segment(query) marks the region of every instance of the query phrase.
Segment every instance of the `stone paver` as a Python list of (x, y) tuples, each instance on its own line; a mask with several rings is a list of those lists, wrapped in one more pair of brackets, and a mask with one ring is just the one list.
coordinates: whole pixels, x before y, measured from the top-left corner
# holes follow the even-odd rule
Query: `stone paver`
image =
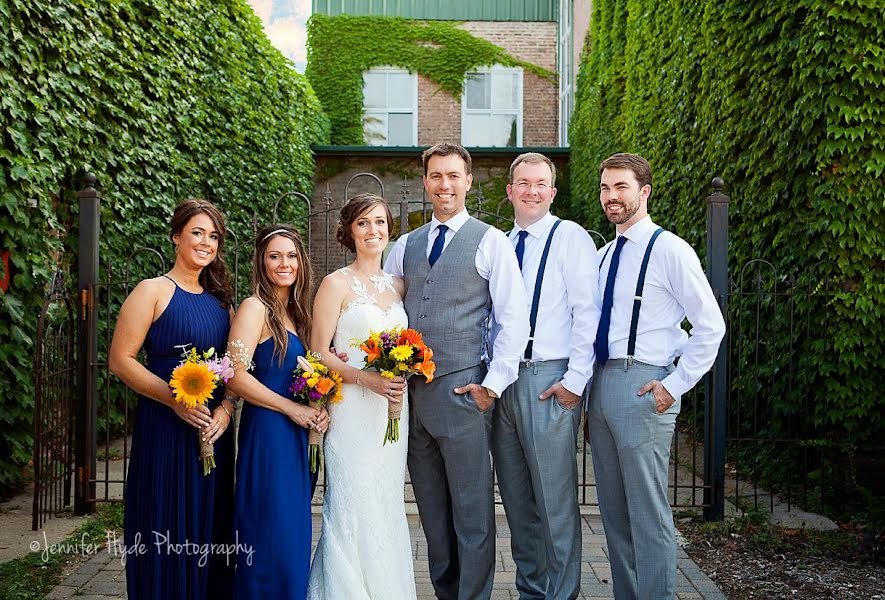
[[(51, 599), (86, 598), (108, 600), (126, 597), (125, 574), (119, 557), (104, 550), (83, 563), (46, 597)], [(585, 600), (612, 598), (611, 574), (601, 521), (599, 515), (584, 515), (582, 531), (582, 585), (580, 598)], [(515, 566), (510, 553), (510, 532), (503, 515), (497, 515), (496, 571), (491, 600), (507, 600), (519, 598), (515, 586)], [(719, 600), (725, 598), (715, 585), (680, 548), (678, 553), (676, 590), (678, 599), (691, 600)], [(410, 530), (418, 600), (429, 600), (435, 598), (430, 578), (426, 554), (427, 546), (418, 516), (411, 513), (408, 517)], [(321, 529), (321, 515), (313, 514), (313, 537), (315, 546)]]

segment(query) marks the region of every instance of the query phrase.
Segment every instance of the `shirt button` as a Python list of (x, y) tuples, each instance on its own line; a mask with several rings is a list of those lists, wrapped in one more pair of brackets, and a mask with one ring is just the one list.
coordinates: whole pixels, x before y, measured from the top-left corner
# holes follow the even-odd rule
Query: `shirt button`
[(427, 279), (429, 280), (426, 280), (427, 285), (428, 284), (432, 284), (432, 280), (431, 279)]
[(425, 301), (429, 300), (431, 298), (427, 296), (424, 296), (423, 299)]

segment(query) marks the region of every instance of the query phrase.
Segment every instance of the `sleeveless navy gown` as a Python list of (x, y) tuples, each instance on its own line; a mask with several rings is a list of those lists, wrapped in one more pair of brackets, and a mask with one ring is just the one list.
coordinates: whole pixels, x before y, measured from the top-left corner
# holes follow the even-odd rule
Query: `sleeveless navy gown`
[[(308, 432), (281, 413), (244, 402), (238, 434), (237, 480), (235, 494), (234, 525), (238, 543), (253, 550), (251, 557), (246, 553), (238, 553), (235, 583), (236, 599), (305, 599), (307, 594), (312, 528), (310, 506), (313, 488), (308, 463)], [(285, 397), (289, 397), (288, 389), (291, 383), (298, 356), (303, 356), (306, 350), (299, 338), (289, 331), (287, 351), (281, 366), (273, 355), (274, 343), (272, 337), (257, 346), (253, 360), (255, 364), (254, 376), (268, 388)]]
[[(210, 544), (229, 544), (233, 537), (232, 520), (234, 460), (233, 425), (214, 444), (216, 467), (207, 477), (203, 475), (197, 430), (179, 418), (172, 409), (150, 398), (139, 397), (124, 499), (124, 535), (127, 548), (126, 566), (128, 598), (177, 598), (194, 600), (231, 598), (234, 559), (212, 550)], [(148, 370), (167, 382), (181, 359), (181, 349), (175, 345), (192, 344), (200, 353), (213, 347), (220, 352), (226, 347), (230, 321), (228, 311), (208, 292), (193, 294), (177, 287), (167, 308), (150, 327), (144, 344)], [(224, 386), (219, 386), (209, 404), (210, 409), (218, 405)]]

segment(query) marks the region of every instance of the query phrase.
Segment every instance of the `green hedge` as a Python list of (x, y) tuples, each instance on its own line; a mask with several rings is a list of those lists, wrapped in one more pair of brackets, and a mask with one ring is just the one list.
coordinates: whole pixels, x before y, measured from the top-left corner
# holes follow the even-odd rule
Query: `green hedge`
[[(33, 395), (32, 373), (36, 317), (57, 262), (69, 268), (75, 281), (76, 201), (73, 191), (80, 187), (84, 170), (97, 173), (102, 190), (102, 258), (122, 271), (122, 261), (135, 248), (146, 244), (170, 257), (167, 228), (172, 209), (179, 200), (196, 195), (217, 201), (229, 216), (233, 231), (250, 232), (254, 212), (260, 224), (270, 219), (269, 207), (278, 194), (293, 189), (308, 190), (313, 169), (311, 143), (328, 143), (328, 123), (309, 84), (269, 42), (258, 19), (245, 0), (135, 0), (58, 2), (53, 0), (0, 0), (0, 90), (0, 166), (0, 250), (10, 251), (12, 282), (8, 293), (0, 293), (0, 421), (0, 489), (14, 482), (30, 456)], [(142, 269), (144, 275), (156, 275), (155, 265)]]
[[(606, 0), (595, 2), (591, 26), (580, 70), (576, 113), (571, 127), (573, 198), (591, 198), (578, 206), (592, 226), (605, 227), (598, 203), (598, 164), (615, 151), (636, 151), (650, 159), (656, 174), (651, 210), (655, 220), (687, 239), (695, 248), (704, 249), (704, 198), (713, 175), (722, 175), (731, 198), (730, 265), (733, 277), (751, 259), (764, 258), (776, 265), (780, 288), (796, 285), (812, 292), (795, 304), (795, 329), (781, 310), (763, 329), (782, 333), (762, 349), (768, 364), (753, 366), (753, 357), (738, 347), (753, 332), (744, 330), (733, 344), (733, 370), (743, 368), (731, 397), (749, 403), (755, 397), (772, 415), (759, 437), (795, 436), (800, 425), (817, 446), (839, 447), (860, 460), (862, 448), (881, 444), (885, 399), (880, 386), (885, 373), (885, 181), (885, 5), (879, 0), (748, 2), (737, 0), (673, 3), (644, 0)], [(736, 320), (752, 317), (753, 304), (733, 296)], [(762, 304), (763, 312), (775, 310), (772, 297)], [(795, 387), (782, 385), (790, 368)], [(771, 290), (771, 273), (761, 285)], [(818, 293), (830, 286), (832, 297)], [(752, 365), (759, 377), (746, 373)]]
[(442, 89), (456, 97), (460, 97), (465, 73), (479, 66), (498, 64), (513, 67), (521, 67), (542, 77), (554, 80), (555, 74), (536, 65), (513, 58), (501, 48), (458, 27), (458, 22), (436, 21), (419, 21), (402, 18), (340, 15), (332, 17), (315, 13), (308, 22), (308, 57), (306, 75), (321, 101), (323, 108), (330, 118), (332, 143), (339, 145), (364, 145), (362, 117), (363, 113), (363, 72), (375, 66), (397, 66), (418, 73), (437, 83)]

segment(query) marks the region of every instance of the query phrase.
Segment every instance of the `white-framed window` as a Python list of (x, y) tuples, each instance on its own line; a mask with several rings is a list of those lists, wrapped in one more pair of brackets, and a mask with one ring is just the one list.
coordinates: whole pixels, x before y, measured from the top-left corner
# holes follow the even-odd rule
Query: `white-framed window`
[(496, 66), (485, 67), (466, 73), (462, 98), (462, 145), (472, 147), (513, 147), (522, 145), (522, 116), (523, 74), (522, 69)]
[(404, 69), (389, 67), (375, 67), (363, 73), (363, 127), (365, 140), (368, 145), (383, 146), (417, 146), (417, 76)]

